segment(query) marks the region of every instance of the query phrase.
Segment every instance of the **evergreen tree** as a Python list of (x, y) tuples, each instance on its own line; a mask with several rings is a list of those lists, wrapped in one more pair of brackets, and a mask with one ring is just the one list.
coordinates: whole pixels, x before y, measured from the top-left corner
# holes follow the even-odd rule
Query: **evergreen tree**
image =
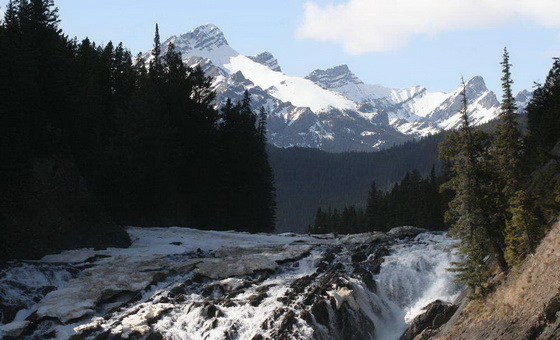
[(3, 29), (8, 28), (13, 28), (18, 26), (19, 24), (18, 11), (19, 4), (19, 0), (10, 0), (7, 5), (6, 8), (3, 19), (2, 26)]
[[(517, 113), (511, 89), (512, 84), (508, 50), (504, 49), (503, 60), (501, 64), (503, 68), (502, 84), (503, 96), (499, 122), (496, 133), (493, 154), (493, 172), (497, 175), (494, 181), (497, 187), (497, 197), (494, 211), (496, 230), (493, 237), (507, 245), (505, 253), (507, 262), (511, 265), (518, 262), (521, 254), (525, 253), (525, 244), (515, 244), (520, 236), (519, 230), (520, 219), (525, 217), (515, 216), (514, 212), (519, 213), (525, 208), (521, 206), (519, 190), (521, 185), (521, 156), (522, 151), (521, 136), (517, 122)], [(505, 232), (505, 239), (502, 241), (501, 237)], [(500, 227), (505, 225), (505, 231)]]
[(453, 262), (450, 271), (457, 273), (455, 277), (458, 282), (465, 284), (470, 288), (470, 298), (474, 299), (484, 297), (489, 291), (488, 282), (491, 276), (490, 270), (485, 260), (487, 252), (483, 245), (485, 244), (484, 236), (480, 229), (476, 229), (461, 238), (461, 242), (457, 246), (460, 254), (467, 256), (467, 260)]
[(462, 124), (459, 130), (451, 135), (442, 146), (441, 154), (443, 159), (449, 164), (452, 175), (451, 179), (442, 186), (452, 190), (456, 195), (450, 203), (447, 218), (452, 224), (451, 229), (452, 235), (460, 240), (458, 249), (464, 260), (454, 264), (454, 270), (460, 273), (458, 278), (467, 282), (472, 289), (476, 287), (475, 292), (482, 289), (489, 270), (483, 260), (491, 249), (502, 270), (507, 270), (507, 265), (503, 256), (503, 252), (495, 238), (495, 233), (485, 197), (490, 196), (485, 192), (487, 180), (484, 175), (483, 157), (485, 153), (484, 142), (484, 137), (473, 130), (470, 124), (467, 109), (466, 85), (463, 81), (461, 116)]
[(430, 229), (441, 230), (445, 229), (444, 216), (444, 205), (445, 199), (439, 189), (440, 185), (440, 181), (436, 173), (436, 168), (434, 164), (431, 169), (430, 174), (426, 181), (427, 190), (426, 188), (425, 198), (420, 197), (421, 203), (423, 206), (423, 211), (422, 215), (425, 215), (427, 219), (427, 224)]
[(512, 94), (511, 86), (513, 83), (510, 70), (509, 55), (507, 49), (504, 49), (503, 61), (501, 63), (503, 70), (502, 82), (503, 96), (496, 135), (495, 148), (493, 154), (495, 171), (498, 176), (500, 181), (501, 191), (506, 200), (514, 195), (520, 186), (521, 178), (521, 154), (522, 150), (521, 139), (521, 135), (517, 121), (517, 109), (515, 105), (515, 100)]
[(506, 248), (505, 255), (510, 266), (520, 263), (526, 255), (535, 251), (538, 242), (542, 236), (541, 224), (533, 212), (530, 203), (526, 194), (523, 190), (519, 190), (514, 196), (511, 201), (510, 213), (512, 217), (507, 221), (506, 228)]
[(86, 38), (81, 43), (67, 39), (59, 28), (58, 13), (51, 0), (10, 0), (0, 26), (0, 96), (0, 156), (3, 160), (0, 171), (6, 185), (0, 186), (0, 224), (5, 225), (7, 238), (0, 246), (0, 256), (9, 256), (17, 249), (35, 248), (30, 243), (67, 245), (72, 243), (63, 237), (88, 232), (57, 221), (72, 222), (51, 209), (39, 223), (26, 223), (35, 216), (44, 213), (24, 214), (27, 209), (35, 209), (36, 183), (49, 187), (53, 183), (34, 165), (39, 161), (52, 164), (52, 168), (75, 172), (76, 183), (65, 183), (62, 189), (85, 194), (93, 203), (72, 202), (85, 210), (75, 209), (86, 226), (102, 221), (107, 229), (111, 228), (111, 219), (121, 224), (145, 226), (160, 225), (184, 225), (215, 228), (236, 228), (252, 231), (272, 231), (274, 227), (275, 202), (273, 176), (266, 150), (266, 112), (253, 113), (248, 93), (239, 105), (226, 104), (224, 124), (219, 127), (212, 81), (199, 66), (192, 70), (185, 65), (179, 52), (170, 43), (163, 55), (157, 24), (149, 66), (140, 54), (133, 64), (131, 54), (122, 44), (99, 46)]
[(245, 91), (243, 99), (234, 106), (228, 100), (222, 111), (224, 122), (222, 128), (223, 138), (228, 141), (223, 150), (224, 163), (227, 179), (225, 183), (225, 195), (226, 216), (230, 216), (230, 223), (234, 223), (235, 227), (250, 231), (274, 231), (275, 209), (274, 176), (268, 160), (266, 149), (266, 115), (262, 109), (260, 117), (251, 109), (251, 101), (249, 92)]
[[(323, 225), (339, 225), (337, 231), (343, 233), (356, 233), (372, 231), (387, 231), (394, 227), (410, 225), (433, 230), (441, 230), (445, 228), (443, 217), (443, 206), (444, 198), (439, 192), (439, 180), (433, 167), (430, 177), (422, 178), (418, 171), (409, 171), (400, 182), (395, 184), (389, 192), (378, 191), (375, 181), (371, 185), (365, 210), (352, 205), (345, 206), (338, 220), (331, 210), (324, 212), (319, 209), (316, 215), (314, 230), (324, 229)], [(334, 229), (330, 226), (329, 231)]]
[(560, 58), (554, 58), (554, 62), (545, 81), (541, 86), (537, 84), (532, 97), (526, 108), (528, 123), (527, 148), (532, 151), (526, 153), (528, 158), (531, 170), (543, 162), (550, 158), (550, 152), (560, 137)]
[(369, 230), (380, 230), (380, 231), (385, 229), (385, 222), (382, 218), (381, 205), (381, 192), (378, 191), (375, 181), (373, 181), (371, 185), (367, 201), (365, 215), (366, 213), (367, 225)]

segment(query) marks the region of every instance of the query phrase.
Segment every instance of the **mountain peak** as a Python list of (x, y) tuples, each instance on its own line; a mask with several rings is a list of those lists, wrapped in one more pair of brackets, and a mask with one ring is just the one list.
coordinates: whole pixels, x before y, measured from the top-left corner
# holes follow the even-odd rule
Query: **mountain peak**
[(488, 91), (488, 89), (482, 76), (474, 76), (474, 77), (467, 81), (466, 84), (467, 88), (475, 92), (475, 93), (479, 93)]
[(268, 67), (274, 71), (281, 72), (281, 68), (278, 63), (277, 59), (269, 52), (263, 52), (256, 55), (250, 56), (247, 57), (252, 60)]
[(517, 95), (515, 96), (515, 100), (518, 101), (525, 102), (531, 99), (532, 95), (533, 94), (529, 91), (525, 89), (520, 91), (519, 91)]
[(354, 75), (346, 64), (342, 64), (325, 70), (319, 69), (315, 70), (305, 77), (305, 78), (310, 80), (314, 82), (324, 88), (327, 89), (339, 88), (350, 83), (359, 84), (364, 84), (361, 80)]
[(213, 50), (225, 45), (229, 46), (222, 31), (216, 26), (212, 24), (206, 24), (197, 27), (190, 31), (176, 38), (175, 45), (182, 50), (190, 50), (194, 49), (201, 50)]

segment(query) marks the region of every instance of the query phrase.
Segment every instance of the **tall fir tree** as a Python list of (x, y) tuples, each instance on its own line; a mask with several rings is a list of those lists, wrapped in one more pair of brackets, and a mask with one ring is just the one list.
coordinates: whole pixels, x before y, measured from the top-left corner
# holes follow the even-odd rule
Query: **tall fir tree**
[(528, 233), (519, 230), (527, 227), (526, 224), (532, 224), (536, 219), (525, 203), (526, 197), (523, 192), (519, 192), (522, 184), (522, 138), (517, 121), (517, 111), (511, 89), (513, 82), (511, 78), (511, 67), (508, 50), (504, 49), (503, 59), (501, 63), (503, 72), (502, 81), (503, 95), (501, 108), (492, 155), (493, 171), (496, 176), (497, 197), (494, 212), (496, 226), (505, 226), (496, 230), (496, 238), (505, 233), (503, 241), (505, 245), (505, 254), (507, 262), (511, 265), (518, 263), (522, 255), (527, 253), (525, 248), (528, 247)]
[(150, 62), (150, 68), (149, 73), (152, 78), (157, 81), (160, 81), (163, 74), (162, 51), (159, 30), (159, 26), (160, 25), (156, 24), (155, 29), (154, 41), (152, 51), (151, 50), (152, 59)]
[(532, 97), (526, 108), (528, 124), (527, 147), (532, 151), (525, 154), (531, 171), (539, 165), (550, 158), (550, 152), (557, 142), (560, 137), (560, 58), (554, 58), (552, 67), (549, 72), (543, 84), (537, 84)]
[(381, 206), (382, 202), (381, 197), (381, 192), (377, 188), (375, 181), (373, 181), (371, 185), (368, 197), (366, 204), (366, 210), (365, 212), (369, 231), (370, 230), (379, 230), (381, 231), (385, 229), (385, 222), (382, 218)]
[(503, 75), (501, 79), (502, 83), (503, 95), (496, 135), (493, 154), (495, 170), (499, 178), (502, 194), (507, 198), (512, 197), (518, 190), (521, 184), (521, 152), (522, 154), (521, 133), (517, 121), (517, 109), (511, 88), (513, 81), (511, 78), (511, 65), (509, 61), (509, 54), (506, 48), (504, 48), (503, 61), (501, 62)]
[(462, 124), (458, 131), (451, 134), (443, 145), (440, 153), (444, 161), (449, 164), (452, 175), (451, 179), (443, 184), (443, 188), (451, 190), (456, 194), (450, 203), (447, 218), (452, 223), (451, 228), (452, 235), (460, 240), (458, 249), (464, 260), (454, 263), (453, 270), (459, 273), (458, 278), (464, 281), (472, 288), (474, 295), (484, 291), (483, 283), (487, 280), (488, 270), (487, 265), (483, 260), (491, 249), (502, 271), (508, 269), (501, 249), (494, 238), (493, 226), (491, 222), (484, 197), (488, 196), (483, 185), (487, 181), (484, 177), (484, 167), (481, 163), (486, 150), (484, 148), (484, 136), (474, 131), (469, 122), (466, 87), (463, 80), (463, 85), (461, 114)]
[(537, 243), (541, 239), (542, 235), (541, 223), (536, 217), (533, 211), (531, 204), (525, 191), (521, 190), (514, 194), (511, 200), (509, 211), (511, 217), (506, 224), (506, 248), (505, 253), (507, 261), (511, 265), (515, 265), (521, 262), (526, 255), (535, 251)]

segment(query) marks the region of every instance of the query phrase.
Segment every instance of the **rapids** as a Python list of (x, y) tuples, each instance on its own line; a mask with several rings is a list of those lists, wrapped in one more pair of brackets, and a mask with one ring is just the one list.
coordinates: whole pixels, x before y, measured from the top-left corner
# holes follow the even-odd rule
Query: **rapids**
[(73, 251), (47, 257), (38, 262), (14, 262), (0, 269), (0, 309), (2, 313), (0, 336), (28, 339), (39, 337), (86, 339), (186, 339), (190, 340), (261, 339), (371, 339), (394, 340), (399, 338), (411, 320), (422, 312), (422, 308), (436, 299), (452, 302), (462, 289), (454, 283), (452, 274), (446, 270), (454, 259), (451, 240), (442, 233), (431, 233), (409, 227), (401, 227), (386, 234), (374, 233), (346, 236), (322, 235), (306, 236), (290, 234), (276, 235), (212, 232), (181, 228), (128, 229), (134, 241), (130, 249), (89, 250)]

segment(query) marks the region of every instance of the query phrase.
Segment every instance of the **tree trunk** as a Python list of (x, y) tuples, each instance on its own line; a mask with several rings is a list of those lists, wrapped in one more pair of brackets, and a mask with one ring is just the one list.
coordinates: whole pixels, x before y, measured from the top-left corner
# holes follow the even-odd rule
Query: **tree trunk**
[(495, 240), (493, 243), (492, 241), (492, 247), (494, 251), (494, 255), (496, 259), (498, 265), (501, 271), (502, 272), (507, 273), (509, 269), (507, 262), (505, 258), (503, 250), (500, 246)]

